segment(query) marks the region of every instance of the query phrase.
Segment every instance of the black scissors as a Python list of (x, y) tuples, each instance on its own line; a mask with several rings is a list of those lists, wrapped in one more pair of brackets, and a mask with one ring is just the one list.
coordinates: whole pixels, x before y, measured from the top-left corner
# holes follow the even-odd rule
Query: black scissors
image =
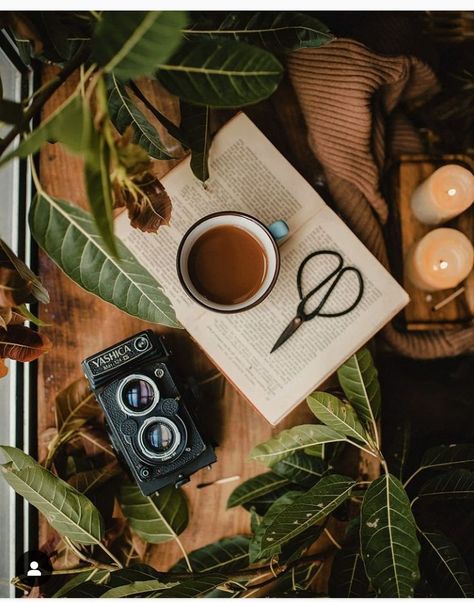
[[(303, 260), (298, 270), (297, 277), (297, 286), (300, 299), (295, 316), (288, 325), (277, 340), (270, 353), (274, 352), (278, 348), (293, 335), (303, 322), (308, 321), (318, 316), (327, 318), (338, 317), (346, 314), (352, 311), (359, 303), (363, 295), (364, 289), (364, 282), (361, 272), (356, 268), (352, 266), (344, 266), (344, 260), (341, 254), (337, 251), (325, 250), (320, 250), (312, 253)], [(349, 272), (356, 273), (359, 284), (359, 291), (355, 300), (350, 306), (342, 311), (336, 312), (322, 312), (323, 308), (343, 276)], [(338, 258), (338, 263), (337, 267), (306, 295), (303, 294), (302, 285), (302, 281), (303, 271), (308, 262), (316, 256), (328, 255)], [(306, 303), (317, 293), (331, 280), (333, 281), (324, 295), (322, 299), (314, 310), (308, 313), (305, 312)]]

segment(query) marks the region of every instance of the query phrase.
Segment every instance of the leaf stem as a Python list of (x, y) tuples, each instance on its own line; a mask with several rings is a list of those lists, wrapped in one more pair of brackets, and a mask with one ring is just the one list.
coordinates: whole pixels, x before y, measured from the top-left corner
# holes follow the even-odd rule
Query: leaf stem
[(47, 101), (53, 94), (66, 80), (88, 57), (90, 52), (90, 47), (86, 44), (82, 44), (78, 51), (74, 56), (51, 82), (48, 86), (44, 87), (38, 94), (29, 107), (25, 112), (23, 117), (19, 123), (13, 128), (9, 132), (0, 142), (0, 157), (15, 138), (21, 133), (27, 129), (30, 121), (42, 108)]
[(123, 564), (116, 557), (102, 542), (99, 542), (99, 546), (113, 561), (117, 566), (119, 568), (123, 568)]
[(404, 488), (406, 488), (410, 482), (414, 479), (414, 477), (422, 471), (425, 467), (423, 466), (424, 467), (420, 467), (414, 472), (412, 474), (403, 484)]

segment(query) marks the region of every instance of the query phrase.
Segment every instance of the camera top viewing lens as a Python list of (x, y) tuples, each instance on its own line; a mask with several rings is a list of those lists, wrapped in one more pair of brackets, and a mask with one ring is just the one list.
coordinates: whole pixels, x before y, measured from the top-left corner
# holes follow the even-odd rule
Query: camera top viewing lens
[(142, 413), (151, 409), (159, 397), (159, 392), (150, 378), (135, 376), (123, 382), (119, 392), (120, 400), (123, 405), (125, 410), (134, 413)]

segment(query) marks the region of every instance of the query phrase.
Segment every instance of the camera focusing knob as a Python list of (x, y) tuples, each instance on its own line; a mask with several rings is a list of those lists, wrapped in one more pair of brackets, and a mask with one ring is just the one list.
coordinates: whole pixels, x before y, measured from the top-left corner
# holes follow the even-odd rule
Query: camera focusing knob
[(164, 370), (161, 368), (156, 368), (154, 371), (154, 375), (158, 378), (162, 378), (164, 375)]

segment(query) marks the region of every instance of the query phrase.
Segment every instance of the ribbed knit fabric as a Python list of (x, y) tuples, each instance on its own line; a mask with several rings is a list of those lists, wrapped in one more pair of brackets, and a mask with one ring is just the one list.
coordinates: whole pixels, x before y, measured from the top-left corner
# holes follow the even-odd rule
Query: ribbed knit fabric
[[(303, 49), (291, 54), (288, 63), (289, 74), (298, 97), (308, 128), (310, 145), (324, 169), (329, 188), (335, 202), (346, 221), (355, 233), (383, 264), (388, 267), (389, 263), (382, 227), (389, 217), (389, 206), (381, 191), (381, 180), (386, 157), (401, 152), (420, 152), (422, 148), (418, 135), (400, 110), (401, 101), (432, 95), (438, 88), (435, 76), (428, 66), (415, 57), (405, 56), (390, 57), (374, 53), (362, 44), (349, 39), (340, 39), (318, 49)], [(389, 323), (382, 332), (384, 338), (397, 352), (411, 357), (423, 359), (457, 355), (474, 347), (474, 326), (453, 331), (436, 331), (417, 333), (401, 333)]]

